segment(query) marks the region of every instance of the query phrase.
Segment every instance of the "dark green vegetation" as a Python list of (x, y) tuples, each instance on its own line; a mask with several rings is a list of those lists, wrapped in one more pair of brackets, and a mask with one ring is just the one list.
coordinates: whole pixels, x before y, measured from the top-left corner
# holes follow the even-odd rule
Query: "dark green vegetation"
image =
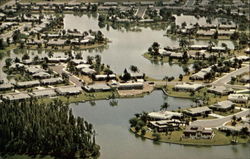
[(92, 125), (80, 117), (75, 118), (73, 115), (71, 110), (68, 105), (59, 100), (55, 100), (49, 104), (39, 103), (35, 100), (31, 100), (26, 102), (6, 103), (0, 103), (0, 144), (1, 156), (8, 156), (12, 154), (39, 155), (49, 155), (58, 158), (90, 158), (98, 156), (99, 152), (99, 146), (95, 144), (95, 132), (93, 129)]

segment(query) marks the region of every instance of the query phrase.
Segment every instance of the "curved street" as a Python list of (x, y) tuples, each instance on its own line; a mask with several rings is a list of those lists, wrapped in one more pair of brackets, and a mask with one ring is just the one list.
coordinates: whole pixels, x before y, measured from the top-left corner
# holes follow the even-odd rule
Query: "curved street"
[[(230, 116), (226, 116), (222, 118), (217, 119), (203, 120), (199, 120), (195, 121), (190, 124), (192, 126), (200, 126), (210, 128), (217, 128), (221, 126), (223, 126), (223, 124), (230, 121), (233, 115), (228, 115)], [(242, 110), (242, 111), (235, 114), (233, 114), (237, 117), (243, 117), (248, 115), (249, 113), (250, 115), (250, 110), (248, 109), (244, 109), (246, 110)]]

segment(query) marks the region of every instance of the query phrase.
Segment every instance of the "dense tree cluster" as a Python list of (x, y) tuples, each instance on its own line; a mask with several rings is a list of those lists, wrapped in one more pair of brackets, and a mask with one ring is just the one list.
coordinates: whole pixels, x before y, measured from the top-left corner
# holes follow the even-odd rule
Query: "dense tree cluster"
[(24, 154), (35, 155), (40, 154), (45, 155), (49, 155), (61, 158), (88, 158), (97, 156), (99, 153), (99, 146), (95, 144), (95, 132), (92, 127), (92, 125), (80, 117), (75, 118), (73, 115), (71, 110), (68, 105), (59, 100), (55, 100), (48, 104), (40, 103), (33, 99), (29, 101), (6, 103), (0, 103), (0, 149), (2, 155), (13, 153), (18, 154)]

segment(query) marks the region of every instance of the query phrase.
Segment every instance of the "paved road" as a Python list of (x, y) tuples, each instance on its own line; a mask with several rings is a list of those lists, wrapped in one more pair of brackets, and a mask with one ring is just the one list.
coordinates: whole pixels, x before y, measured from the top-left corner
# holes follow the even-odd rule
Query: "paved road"
[[(195, 126), (200, 126), (210, 128), (217, 128), (221, 126), (223, 126), (223, 124), (231, 120), (231, 119), (233, 115), (228, 115), (230, 116), (227, 116), (223, 118), (216, 119), (206, 120), (198, 120), (191, 123), (190, 125)], [(249, 114), (250, 114), (250, 110), (249, 109), (245, 109), (247, 110), (244, 110), (240, 112), (235, 114), (238, 117), (243, 117)]]
[(229, 82), (230, 82), (232, 76), (233, 77), (234, 77), (238, 75), (242, 74), (246, 72), (250, 72), (250, 65), (248, 66), (246, 66), (241, 68), (237, 70), (227, 74), (217, 80), (212, 83), (212, 85), (219, 86), (224, 85)]
[(76, 86), (82, 87), (83, 85), (83, 83), (79, 78), (72, 74), (66, 71), (65, 70), (65, 66), (61, 64), (61, 65), (52, 66), (51, 68), (53, 68), (51, 69), (61, 75), (63, 72), (69, 75), (69, 81), (71, 82)]

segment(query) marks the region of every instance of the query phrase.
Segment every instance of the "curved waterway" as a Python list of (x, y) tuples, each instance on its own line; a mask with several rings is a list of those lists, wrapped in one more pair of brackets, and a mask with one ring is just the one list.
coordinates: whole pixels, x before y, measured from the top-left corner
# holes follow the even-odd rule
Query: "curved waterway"
[[(85, 57), (89, 55), (95, 56), (97, 54), (101, 55), (103, 63), (110, 65), (114, 72), (121, 74), (125, 68), (128, 68), (132, 65), (137, 65), (140, 71), (145, 73), (149, 76), (157, 79), (161, 79), (165, 76), (172, 76), (177, 77), (181, 74), (183, 74), (183, 70), (182, 67), (176, 64), (170, 65), (167, 63), (155, 63), (148, 60), (142, 56), (152, 44), (153, 42), (157, 42), (163, 47), (170, 46), (175, 47), (179, 47), (178, 39), (172, 39), (166, 36), (162, 36), (167, 32), (164, 30), (153, 30), (147, 26), (147, 28), (143, 27), (137, 28), (138, 31), (127, 31), (124, 29), (114, 30), (111, 26), (109, 27), (100, 28), (98, 24), (96, 17), (92, 17), (86, 15), (78, 16), (71, 14), (65, 14), (64, 21), (64, 29), (76, 29), (83, 32), (83, 31), (94, 30), (92, 31), (101, 30), (105, 36), (109, 38), (112, 42), (108, 44), (108, 48), (100, 50), (82, 51)], [(229, 48), (233, 48), (232, 42), (223, 40), (225, 41), (219, 41), (217, 45), (221, 45), (221, 43), (226, 43)], [(197, 41), (193, 41), (197, 44), (207, 44), (209, 41), (199, 40)], [(180, 23), (184, 21), (182, 16), (176, 16), (177, 23)], [(187, 16), (186, 19), (190, 19), (193, 20), (195, 18), (192, 16)], [(201, 24), (205, 23), (203, 18), (195, 20), (203, 22)]]
[(146, 59), (142, 56), (153, 42), (159, 42), (163, 46), (178, 46), (178, 42), (167, 37), (164, 37), (165, 31), (153, 30), (149, 28), (141, 28), (138, 32), (115, 30), (110, 27), (109, 29), (105, 28), (100, 29), (98, 25), (98, 20), (94, 18), (89, 18), (88, 16), (84, 15), (80, 17), (70, 14), (66, 14), (64, 20), (64, 29), (77, 29), (81, 31), (88, 31), (89, 29), (96, 30), (101, 30), (105, 36), (109, 38), (112, 42), (108, 44), (108, 49), (104, 49), (101, 54), (99, 54), (99, 51), (94, 51), (90, 53), (87, 51), (83, 51), (84, 56), (92, 55), (92, 56), (97, 54), (102, 55), (102, 62), (111, 66), (115, 73), (121, 74), (125, 68), (129, 68), (131, 64), (132, 65), (136, 65), (140, 70), (142, 72), (146, 73), (146, 75), (159, 79), (161, 79), (165, 76), (172, 76), (176, 77), (183, 72), (183, 68), (177, 65), (172, 65), (172, 66), (167, 63), (162, 64), (162, 63), (155, 64)]
[(250, 157), (249, 144), (243, 145), (217, 146), (206, 147), (188, 146), (164, 143), (155, 144), (150, 140), (144, 140), (139, 137), (137, 137), (129, 131), (129, 124), (128, 120), (133, 117), (135, 113), (139, 113), (143, 111), (149, 112), (155, 110), (159, 110), (164, 101), (167, 101), (170, 105), (169, 110), (173, 110), (180, 108), (188, 107), (193, 104), (191, 100), (187, 99), (174, 98), (170, 97), (165, 97), (161, 91), (156, 91), (142, 98), (118, 99), (118, 106), (110, 106), (110, 100), (104, 100), (96, 101), (95, 104), (89, 102), (76, 104), (71, 104), (71, 107), (75, 116), (80, 116), (85, 118), (85, 119), (93, 124), (97, 134), (96, 138), (97, 142), (101, 147), (101, 159), (154, 159), (152, 158), (161, 159), (212, 159), (210, 158), (219, 159), (249, 159)]

